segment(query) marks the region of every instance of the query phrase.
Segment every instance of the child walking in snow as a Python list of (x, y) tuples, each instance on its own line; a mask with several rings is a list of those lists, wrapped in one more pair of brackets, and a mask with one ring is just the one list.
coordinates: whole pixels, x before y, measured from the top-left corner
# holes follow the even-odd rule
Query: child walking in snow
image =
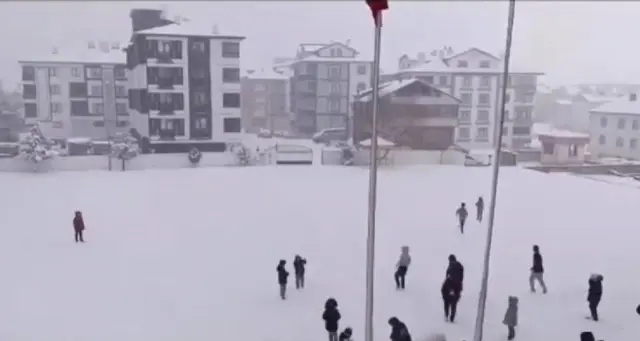
[(459, 227), (462, 234), (464, 234), (464, 228), (466, 220), (468, 216), (468, 212), (465, 204), (464, 201), (456, 211), (456, 216), (458, 217), (459, 221)]
[(285, 260), (280, 260), (276, 270), (277, 270), (278, 276), (278, 281), (280, 289), (280, 296), (282, 300), (286, 300), (286, 291), (289, 273), (285, 268), (286, 262)]
[(396, 265), (397, 269), (394, 275), (396, 286), (398, 290), (402, 289), (403, 291), (405, 288), (405, 277), (407, 273), (409, 266), (411, 262), (411, 257), (409, 254), (409, 247), (404, 245), (401, 249), (401, 254), (398, 261)]
[(83, 234), (83, 232), (85, 228), (83, 217), (81, 212), (76, 210), (75, 215), (73, 220), (73, 224), (75, 235), (75, 240), (76, 244), (79, 241), (83, 243), (84, 243)]
[(329, 341), (338, 341), (338, 336), (337, 332), (339, 327), (339, 320), (341, 319), (341, 315), (338, 310), (338, 305), (337, 301), (333, 298), (329, 298), (325, 303), (325, 309), (323, 313), (322, 317), (325, 322), (325, 328), (328, 333)]
[(304, 288), (304, 280), (306, 263), (307, 263), (306, 259), (301, 257), (300, 255), (296, 255), (293, 264), (295, 276), (296, 289), (300, 289)]
[(509, 296), (508, 301), (508, 305), (503, 322), (508, 328), (508, 340), (513, 340), (515, 337), (515, 328), (518, 323), (518, 298), (514, 296)]

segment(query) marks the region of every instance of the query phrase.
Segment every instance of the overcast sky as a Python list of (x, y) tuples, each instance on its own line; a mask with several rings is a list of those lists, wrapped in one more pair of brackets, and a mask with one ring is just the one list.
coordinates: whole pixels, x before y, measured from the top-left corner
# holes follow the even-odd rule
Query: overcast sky
[[(18, 61), (50, 50), (52, 46), (82, 43), (89, 40), (126, 41), (131, 33), (129, 10), (136, 7), (165, 8), (170, 16), (181, 15), (206, 25), (217, 25), (221, 34), (235, 34), (247, 36), (242, 47), (242, 68), (268, 65), (274, 56), (292, 56), (299, 43), (339, 41), (349, 40), (366, 57), (372, 56), (373, 34), (372, 19), (364, 1), (333, 1), (311, 2), (306, 1), (164, 2), (49, 2), (1, 2), (0, 7), (0, 28), (3, 33), (0, 56), (0, 77), (8, 87), (20, 81)], [(640, 83), (640, 64), (635, 53), (640, 12), (640, 2), (595, 2), (517, 1), (514, 49), (514, 63), (547, 73), (546, 82), (555, 84), (585, 82), (619, 82)], [(419, 51), (427, 52), (445, 45), (452, 45), (456, 51), (473, 46), (498, 54), (504, 47), (508, 3), (500, 1), (474, 2), (392, 1), (384, 19), (382, 54), (382, 66), (385, 71), (395, 71), (398, 59), (404, 52), (414, 56)]]

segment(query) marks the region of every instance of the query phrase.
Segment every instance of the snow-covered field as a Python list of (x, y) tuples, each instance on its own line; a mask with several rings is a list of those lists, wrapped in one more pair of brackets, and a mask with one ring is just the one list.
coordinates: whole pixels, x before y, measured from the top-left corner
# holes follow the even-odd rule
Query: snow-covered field
[[(177, 341), (231, 340), (248, 341), (326, 341), (321, 315), (324, 301), (331, 296), (340, 301), (341, 327), (353, 326), (356, 340), (363, 339), (367, 170), (354, 168), (299, 166), (291, 167), (221, 168), (134, 172), (78, 172), (39, 174), (0, 174), (2, 221), (0, 240), (0, 341)], [(502, 172), (485, 332), (486, 340), (506, 340), (506, 328), (501, 324), (510, 294), (521, 298), (517, 341), (576, 340), (580, 331), (589, 330), (605, 340), (637, 340), (640, 330), (635, 308), (640, 301), (640, 260), (637, 209), (640, 196), (638, 189), (567, 176), (545, 174), (505, 167)], [(472, 222), (463, 237), (456, 230), (454, 211), (462, 200), (471, 206), (479, 194), (489, 198), (490, 169), (435, 166), (380, 170), (376, 271), (376, 341), (388, 340), (389, 328), (386, 322), (391, 315), (405, 321), (417, 341), (430, 332), (445, 332), (451, 341), (470, 340), (475, 319), (486, 225)], [(465, 286), (456, 325), (444, 323), (440, 290), (449, 253), (455, 253), (466, 267)], [(308, 257), (307, 286), (303, 292), (290, 289), (288, 301), (279, 300), (275, 267), (280, 258), (287, 259), (289, 271), (295, 253)], [(527, 292), (532, 244), (539, 244), (545, 261), (548, 296)], [(587, 321), (587, 277), (595, 271), (605, 275), (600, 322)], [(401, 245), (410, 245), (413, 258), (405, 293), (396, 291), (392, 276)], [(83, 210), (87, 227), (85, 245), (74, 244), (71, 223), (74, 210)]]

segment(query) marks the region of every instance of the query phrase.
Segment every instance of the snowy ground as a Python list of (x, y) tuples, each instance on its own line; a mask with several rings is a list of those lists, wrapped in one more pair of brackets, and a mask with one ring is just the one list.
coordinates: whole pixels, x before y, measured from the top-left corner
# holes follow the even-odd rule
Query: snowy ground
[[(0, 341), (177, 341), (232, 340), (251, 341), (326, 341), (321, 315), (324, 301), (331, 296), (338, 299), (343, 317), (340, 327), (353, 326), (356, 340), (363, 339), (367, 172), (357, 168), (300, 166), (294, 167), (217, 168), (135, 172), (78, 172), (39, 174), (0, 174), (2, 219), (0, 242)], [(579, 178), (506, 168), (502, 172), (485, 335), (487, 340), (506, 340), (506, 329), (501, 323), (509, 295), (520, 296), (519, 341), (575, 340), (581, 330), (590, 330), (605, 340), (636, 340), (640, 332), (635, 306), (640, 303), (637, 207), (640, 197), (638, 189)], [(434, 167), (380, 170), (376, 283), (376, 341), (388, 340), (387, 318), (394, 315), (405, 321), (417, 340), (429, 332), (442, 331), (455, 341), (470, 337), (474, 323), (486, 226), (472, 222), (463, 237), (455, 229), (454, 208), (463, 200), (471, 205), (479, 194), (488, 198), (490, 168)], [(466, 267), (465, 288), (456, 325), (444, 323), (439, 291), (449, 253), (455, 253)], [(291, 262), (296, 252), (308, 257), (307, 288), (299, 293), (292, 289), (286, 302), (279, 300), (275, 268), (280, 257)], [(544, 255), (549, 295), (529, 294), (527, 282), (531, 258), (531, 244), (538, 243)], [(604, 293), (599, 324), (587, 320), (586, 281), (592, 271), (604, 274)], [(401, 245), (410, 245), (413, 258), (406, 292), (396, 292), (392, 275)], [(76, 208), (85, 212), (87, 244), (74, 245), (71, 225), (72, 213)]]

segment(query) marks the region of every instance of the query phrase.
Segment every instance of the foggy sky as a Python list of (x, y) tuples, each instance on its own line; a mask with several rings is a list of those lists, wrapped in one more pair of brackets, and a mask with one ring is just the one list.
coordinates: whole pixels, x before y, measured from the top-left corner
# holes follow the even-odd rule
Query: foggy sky
[[(221, 34), (239, 34), (247, 37), (242, 46), (242, 68), (268, 66), (274, 56), (293, 56), (299, 43), (307, 43), (351, 40), (351, 45), (360, 50), (363, 56), (371, 58), (373, 41), (372, 19), (364, 1), (333, 1), (311, 2), (306, 1), (164, 2), (1, 2), (0, 7), (0, 28), (3, 32), (0, 56), (0, 77), (8, 89), (19, 81), (20, 73), (17, 61), (38, 55), (55, 45), (76, 44), (92, 40), (126, 41), (130, 34), (129, 10), (135, 7), (165, 8), (170, 16), (181, 15), (206, 25), (217, 25)], [(637, 59), (635, 43), (640, 15), (640, 2), (517, 2), (514, 44), (514, 63), (547, 73), (545, 82), (555, 84), (586, 82), (619, 82), (640, 83), (640, 64)], [(428, 51), (450, 44), (456, 51), (473, 46), (498, 54), (504, 47), (508, 3), (500, 1), (474, 2), (392, 1), (384, 18), (382, 64), (384, 71), (396, 71), (398, 58), (405, 53), (415, 56), (418, 51)]]

